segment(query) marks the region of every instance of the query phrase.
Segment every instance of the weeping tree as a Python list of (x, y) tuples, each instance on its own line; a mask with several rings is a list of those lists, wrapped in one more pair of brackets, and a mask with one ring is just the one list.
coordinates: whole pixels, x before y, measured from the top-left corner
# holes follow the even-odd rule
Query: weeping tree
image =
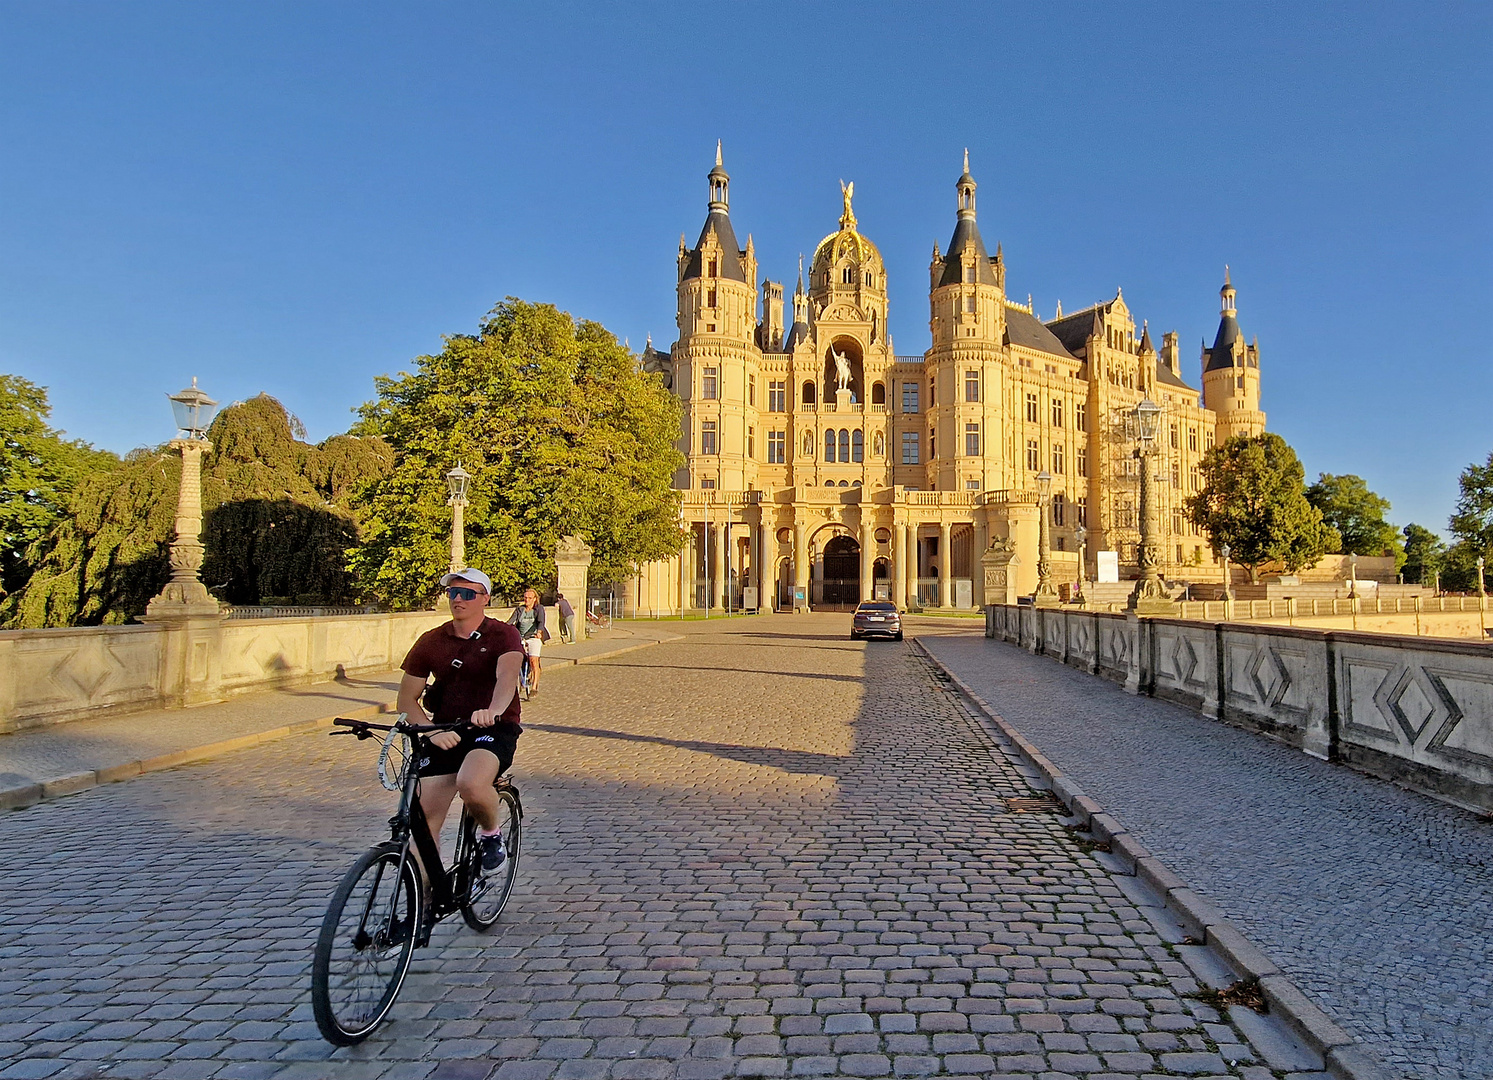
[(563, 535), (581, 535), (593, 549), (592, 580), (622, 580), (643, 562), (677, 553), (681, 539), (678, 523), (679, 493), (671, 488), (671, 477), (684, 462), (675, 445), (680, 429), (681, 407), (656, 373), (643, 373), (632, 354), (598, 323), (576, 320), (552, 306), (509, 299), (492, 310), (476, 334), (450, 336), (439, 355), (418, 357), (415, 372), (376, 379), (377, 398), (364, 406), (358, 432), (382, 436), (395, 449), (397, 464), (389, 476), (364, 486), (364, 538), (351, 566), (369, 595), (398, 608), (426, 605), (449, 559), (450, 510), (443, 475), (459, 462), (472, 474), (465, 533), (467, 562), (491, 575), (497, 593), (511, 595), (524, 585), (553, 579), (555, 542)]
[[(315, 446), (294, 438), (293, 419), (276, 399), (262, 395), (220, 412), (207, 434), (214, 448), (203, 460), (204, 560), (201, 577), (215, 596), (234, 604), (256, 604), (271, 598), (318, 604), (349, 599), (356, 591), (347, 567), (347, 551), (357, 543), (357, 518), (352, 496), (357, 486), (390, 471), (393, 453), (382, 440), (341, 434)], [(134, 451), (117, 469), (84, 480), (69, 499), (67, 515), (29, 553), (35, 571), (25, 589), (6, 600), (2, 615), (9, 626), (53, 626), (122, 623), (140, 615), (170, 576), (168, 555), (180, 479), (180, 454), (163, 447)]]

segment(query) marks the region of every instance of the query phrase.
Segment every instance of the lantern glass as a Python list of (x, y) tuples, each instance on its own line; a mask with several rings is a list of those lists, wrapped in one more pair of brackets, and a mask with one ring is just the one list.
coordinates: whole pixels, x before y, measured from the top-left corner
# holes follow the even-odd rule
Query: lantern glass
[(470, 476), (470, 474), (459, 464), (446, 474), (448, 489), (453, 500), (464, 501), (466, 497)]
[(1163, 410), (1146, 396), (1138, 403), (1133, 412), (1137, 422), (1139, 437), (1144, 443), (1149, 444), (1156, 438), (1157, 420)]
[(1050, 492), (1052, 479), (1051, 475), (1044, 469), (1036, 478), (1039, 488), (1039, 492), (1043, 498), (1046, 498)]
[(191, 386), (173, 395), (169, 395), (177, 427), (181, 432), (185, 432), (190, 438), (203, 438), (218, 403), (197, 387), (197, 381), (194, 376)]

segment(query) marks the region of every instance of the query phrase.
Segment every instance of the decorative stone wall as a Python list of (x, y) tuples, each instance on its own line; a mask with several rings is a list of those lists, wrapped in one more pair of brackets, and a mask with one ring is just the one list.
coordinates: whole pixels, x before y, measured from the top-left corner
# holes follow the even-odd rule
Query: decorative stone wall
[(1209, 716), (1271, 735), (1318, 758), (1339, 761), (1469, 807), (1493, 812), (1493, 645), (1465, 641), (1237, 623), (1207, 622), (991, 604), (986, 609), (986, 634), (1119, 682), (1130, 691), (1173, 700)]

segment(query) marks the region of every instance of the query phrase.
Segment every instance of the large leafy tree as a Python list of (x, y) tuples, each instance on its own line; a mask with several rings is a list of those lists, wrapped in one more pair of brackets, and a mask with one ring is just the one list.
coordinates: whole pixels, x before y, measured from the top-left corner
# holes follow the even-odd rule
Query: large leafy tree
[[(390, 470), (393, 454), (381, 440), (342, 435), (315, 446), (294, 439), (291, 418), (276, 399), (263, 395), (223, 410), (208, 430), (213, 449), (203, 459), (203, 580), (216, 595), (234, 604), (253, 604), (269, 598), (328, 603), (346, 599), (355, 591), (346, 566), (347, 550), (357, 542), (356, 520), (351, 499), (355, 487)], [(181, 455), (164, 447), (134, 451), (118, 469), (84, 480), (69, 502), (68, 513), (36, 547), (37, 569), (27, 588), (7, 600), (2, 615), (11, 626), (54, 626), (124, 622), (138, 616), (171, 575), (167, 558), (180, 480)]]
[(1433, 585), (1444, 567), (1446, 546), (1442, 538), (1429, 529), (1411, 522), (1403, 528), (1405, 560), (1402, 570), (1404, 579), (1408, 584)]
[(1208, 452), (1202, 462), (1203, 488), (1185, 502), (1190, 519), (1204, 531), (1215, 550), (1228, 544), (1231, 559), (1249, 568), (1252, 583), (1257, 583), (1261, 566), (1276, 562), (1289, 572), (1316, 562), (1326, 551), (1331, 536), (1319, 510), (1306, 499), (1303, 468), (1293, 449), (1278, 435), (1266, 433), (1254, 437), (1235, 436)]
[(394, 448), (398, 459), (392, 475), (367, 486), (364, 541), (353, 557), (352, 567), (368, 594), (399, 608), (424, 605), (449, 560), (450, 511), (444, 475), (459, 462), (472, 474), (465, 528), (466, 561), (490, 574), (500, 595), (553, 579), (555, 542), (564, 535), (581, 535), (593, 549), (592, 580), (622, 580), (642, 562), (665, 557), (679, 550), (678, 494), (669, 483), (683, 459), (675, 447), (680, 428), (681, 408), (657, 375), (642, 372), (633, 356), (600, 324), (576, 320), (552, 306), (510, 298), (492, 310), (475, 335), (451, 335), (439, 355), (418, 357), (415, 372), (376, 380), (378, 397), (363, 407), (360, 431), (382, 435)]
[(1476, 561), (1478, 557), (1483, 557), (1486, 589), (1489, 568), (1493, 566), (1493, 453), (1489, 453), (1486, 464), (1470, 464), (1459, 476), (1459, 495), (1454, 511), (1449, 520), (1449, 528), (1456, 540), (1447, 554), (1446, 586), (1453, 589), (1472, 590), (1478, 587)]
[(1325, 524), (1334, 531), (1339, 542), (1335, 546), (1340, 553), (1377, 556), (1394, 555), (1399, 561), (1404, 556), (1395, 527), (1386, 520), (1385, 515), (1390, 509), (1390, 502), (1371, 491), (1363, 479), (1353, 474), (1337, 475), (1321, 473), (1317, 482), (1306, 488), (1306, 499), (1321, 512)]
[(28, 552), (62, 516), (68, 496), (87, 476), (116, 467), (120, 460), (113, 454), (95, 450), (82, 441), (68, 440), (49, 426), (50, 410), (46, 389), (18, 376), (0, 374), (0, 599), (23, 587), (32, 574)]

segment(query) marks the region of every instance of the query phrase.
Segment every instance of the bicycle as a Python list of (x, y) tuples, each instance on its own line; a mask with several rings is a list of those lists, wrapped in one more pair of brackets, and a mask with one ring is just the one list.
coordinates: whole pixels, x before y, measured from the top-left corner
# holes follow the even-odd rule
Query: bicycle
[[(499, 799), (499, 822), (507, 858), (492, 874), (483, 870), (475, 820), (463, 805), (452, 865), (444, 865), (419, 801), (419, 777), (414, 763), (429, 752), (428, 735), (462, 726), (458, 724), (412, 724), (402, 717), (391, 726), (338, 717), (333, 735), (353, 735), (363, 741), (386, 731), (377, 769), (385, 788), (402, 792), (398, 810), (390, 820), (391, 838), (365, 852), (345, 874), (329, 902), (317, 940), (312, 969), (312, 999), (314, 1018), (323, 1036), (336, 1046), (360, 1043), (387, 1017), (405, 980), (415, 948), (427, 946), (434, 924), (459, 911), (471, 929), (485, 933), (496, 923), (511, 896), (519, 856), (523, 811), (518, 789), (504, 776), (494, 780)], [(411, 856), (412, 841), (420, 865)]]
[(586, 621), (599, 629), (605, 629), (611, 626), (611, 615), (603, 611), (600, 612), (587, 609), (586, 614)]
[(526, 652), (521, 661), (520, 676), (518, 689), (522, 701), (530, 700), (532, 689), (531, 660)]

